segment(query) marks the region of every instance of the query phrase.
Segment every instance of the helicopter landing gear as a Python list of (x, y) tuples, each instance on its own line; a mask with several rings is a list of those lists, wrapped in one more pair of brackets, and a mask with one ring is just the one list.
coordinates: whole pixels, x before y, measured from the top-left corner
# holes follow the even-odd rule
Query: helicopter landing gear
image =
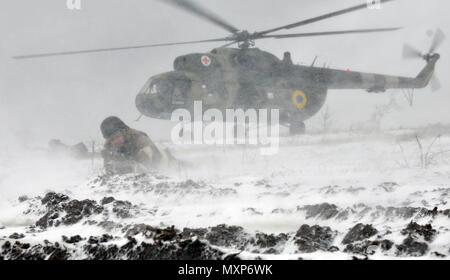
[(289, 128), (290, 135), (299, 135), (304, 134), (306, 130), (305, 123), (303, 122), (291, 122)]

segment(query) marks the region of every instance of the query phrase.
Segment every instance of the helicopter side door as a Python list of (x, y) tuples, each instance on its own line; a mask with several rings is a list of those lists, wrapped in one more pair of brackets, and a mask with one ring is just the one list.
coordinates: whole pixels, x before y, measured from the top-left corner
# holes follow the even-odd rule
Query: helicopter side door
[(233, 104), (245, 108), (264, 108), (266, 107), (275, 100), (276, 95), (273, 90), (274, 78), (273, 72), (276, 66), (279, 62), (276, 58), (263, 55), (265, 54), (257, 49), (250, 49), (246, 50), (241, 50), (231, 57), (232, 64), (237, 73), (238, 91)]

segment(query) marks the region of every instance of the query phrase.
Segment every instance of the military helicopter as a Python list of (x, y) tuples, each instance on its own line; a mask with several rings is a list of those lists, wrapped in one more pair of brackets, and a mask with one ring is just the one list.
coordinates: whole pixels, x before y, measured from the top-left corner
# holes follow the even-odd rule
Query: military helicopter
[[(363, 89), (369, 92), (383, 92), (389, 89), (413, 89), (426, 87), (433, 75), (436, 63), (441, 56), (434, 51), (443, 41), (445, 36), (440, 29), (436, 32), (430, 49), (427, 54), (422, 54), (412, 47), (405, 45), (404, 58), (419, 57), (425, 60), (426, 64), (422, 71), (415, 77), (410, 78), (332, 69), (323, 67), (296, 65), (292, 63), (290, 53), (286, 52), (282, 60), (270, 53), (254, 47), (257, 39), (280, 39), (394, 31), (400, 28), (383, 28), (317, 32), (312, 33), (272, 34), (278, 31), (287, 30), (367, 8), (367, 3), (354, 6), (290, 24), (266, 30), (251, 33), (246, 30), (241, 30), (190, 0), (167, 0), (163, 2), (172, 4), (228, 31), (231, 35), (220, 38), (195, 41), (75, 51), (17, 56), (17, 59), (111, 51), (190, 44), (218, 42), (227, 43), (206, 53), (194, 53), (177, 57), (173, 63), (174, 71), (155, 75), (148, 80), (137, 95), (135, 100), (136, 106), (141, 114), (151, 118), (170, 119), (172, 111), (183, 108), (193, 111), (194, 100), (203, 101), (203, 109), (215, 108), (223, 111), (228, 108), (280, 109), (280, 123), (289, 126), (291, 135), (303, 133), (305, 129), (305, 121), (315, 115), (324, 105), (329, 89)], [(379, 0), (380, 4), (394, 0)], [(231, 48), (232, 45), (237, 45), (237, 48)]]

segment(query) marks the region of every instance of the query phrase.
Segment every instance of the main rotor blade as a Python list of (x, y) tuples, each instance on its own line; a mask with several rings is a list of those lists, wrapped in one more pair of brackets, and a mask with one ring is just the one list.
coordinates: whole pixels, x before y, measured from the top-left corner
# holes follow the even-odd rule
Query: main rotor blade
[(178, 7), (182, 9), (205, 19), (221, 27), (234, 34), (240, 29), (235, 27), (211, 12), (201, 7), (197, 4), (189, 0), (160, 0), (160, 1), (169, 3)]
[(404, 44), (403, 51), (402, 55), (403, 59), (420, 58), (422, 57), (422, 53), (413, 47), (407, 44)]
[(219, 39), (215, 39), (195, 41), (179, 42), (173, 43), (153, 44), (149, 45), (131, 46), (123, 47), (109, 48), (97, 49), (83, 50), (69, 51), (61, 52), (47, 53), (35, 54), (16, 56), (12, 57), (15, 59), (24, 59), (35, 58), (55, 56), (69, 55), (78, 54), (93, 53), (102, 52), (115, 51), (131, 49), (135, 49), (155, 47), (165, 46), (180, 45), (200, 43), (216, 42), (229, 41), (232, 39), (224, 38)]
[[(326, 19), (338, 16), (344, 14), (363, 9), (367, 9), (368, 8), (368, 4), (366, 3), (341, 10), (326, 14), (316, 17), (308, 19), (291, 24), (259, 32), (257, 32), (257, 34), (262, 35), (285, 29), (289, 29), (309, 24)], [(395, 0), (380, 0), (380, 3), (390, 2)]]
[(219, 47), (220, 48), (225, 48), (237, 43), (239, 42), (237, 41), (233, 41), (231, 42), (226, 44)]
[(429, 53), (434, 53), (437, 48), (441, 45), (445, 38), (445, 36), (441, 29), (437, 29), (434, 36), (432, 44), (430, 48)]
[(304, 33), (291, 34), (271, 35), (261, 37), (263, 38), (270, 38), (281, 39), (285, 38), (306, 37), (318, 36), (333, 35), (351, 34), (356, 33), (365, 33), (382, 32), (393, 31), (401, 29), (402, 28), (397, 27), (395, 28), (389, 28), (367, 29), (351, 30), (337, 31), (320, 32)]

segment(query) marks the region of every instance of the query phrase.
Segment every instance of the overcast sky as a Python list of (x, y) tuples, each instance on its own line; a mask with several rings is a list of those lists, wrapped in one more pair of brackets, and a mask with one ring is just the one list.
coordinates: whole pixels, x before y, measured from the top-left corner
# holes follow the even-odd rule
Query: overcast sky
[[(67, 56), (15, 61), (10, 57), (22, 54), (133, 45), (214, 38), (228, 35), (225, 31), (191, 15), (156, 0), (81, 0), (82, 10), (67, 10), (66, 0), (0, 0), (0, 124), (6, 133), (2, 133), (2, 140), (20, 139), (26, 142), (44, 143), (51, 138), (59, 138), (69, 143), (100, 137), (99, 124), (108, 115), (117, 115), (132, 125), (143, 129), (155, 138), (163, 136), (159, 133), (168, 123), (143, 118), (138, 124), (133, 121), (140, 115), (134, 105), (135, 95), (150, 76), (171, 70), (173, 61), (177, 56), (193, 52), (206, 52), (218, 46), (214, 43)], [(381, 10), (364, 10), (294, 29), (299, 32), (382, 27), (405, 27), (400, 31), (388, 33), (277, 40), (260, 40), (256, 46), (280, 57), (284, 51), (291, 51), (294, 62), (310, 64), (316, 54), (319, 64), (328, 63), (333, 68), (415, 77), (424, 65), (423, 61), (403, 61), (401, 57), (403, 43), (407, 42), (424, 51), (429, 48), (431, 39), (425, 32), (439, 27), (450, 37), (449, 0), (398, 0), (393, 3), (383, 5)], [(402, 110), (390, 116), (387, 121), (396, 124), (450, 123), (449, 61), (447, 40), (439, 50), (442, 56), (436, 71), (442, 85), (441, 91), (433, 93), (428, 89), (418, 91), (415, 106), (410, 109), (401, 96), (401, 91), (390, 91), (386, 94), (376, 95), (360, 90), (330, 91), (327, 103), (338, 125), (344, 126), (369, 119), (375, 105), (387, 103), (390, 95), (395, 94)], [(198, 2), (240, 28), (255, 31), (286, 24), (365, 2), (358, 0), (210, 0)]]

